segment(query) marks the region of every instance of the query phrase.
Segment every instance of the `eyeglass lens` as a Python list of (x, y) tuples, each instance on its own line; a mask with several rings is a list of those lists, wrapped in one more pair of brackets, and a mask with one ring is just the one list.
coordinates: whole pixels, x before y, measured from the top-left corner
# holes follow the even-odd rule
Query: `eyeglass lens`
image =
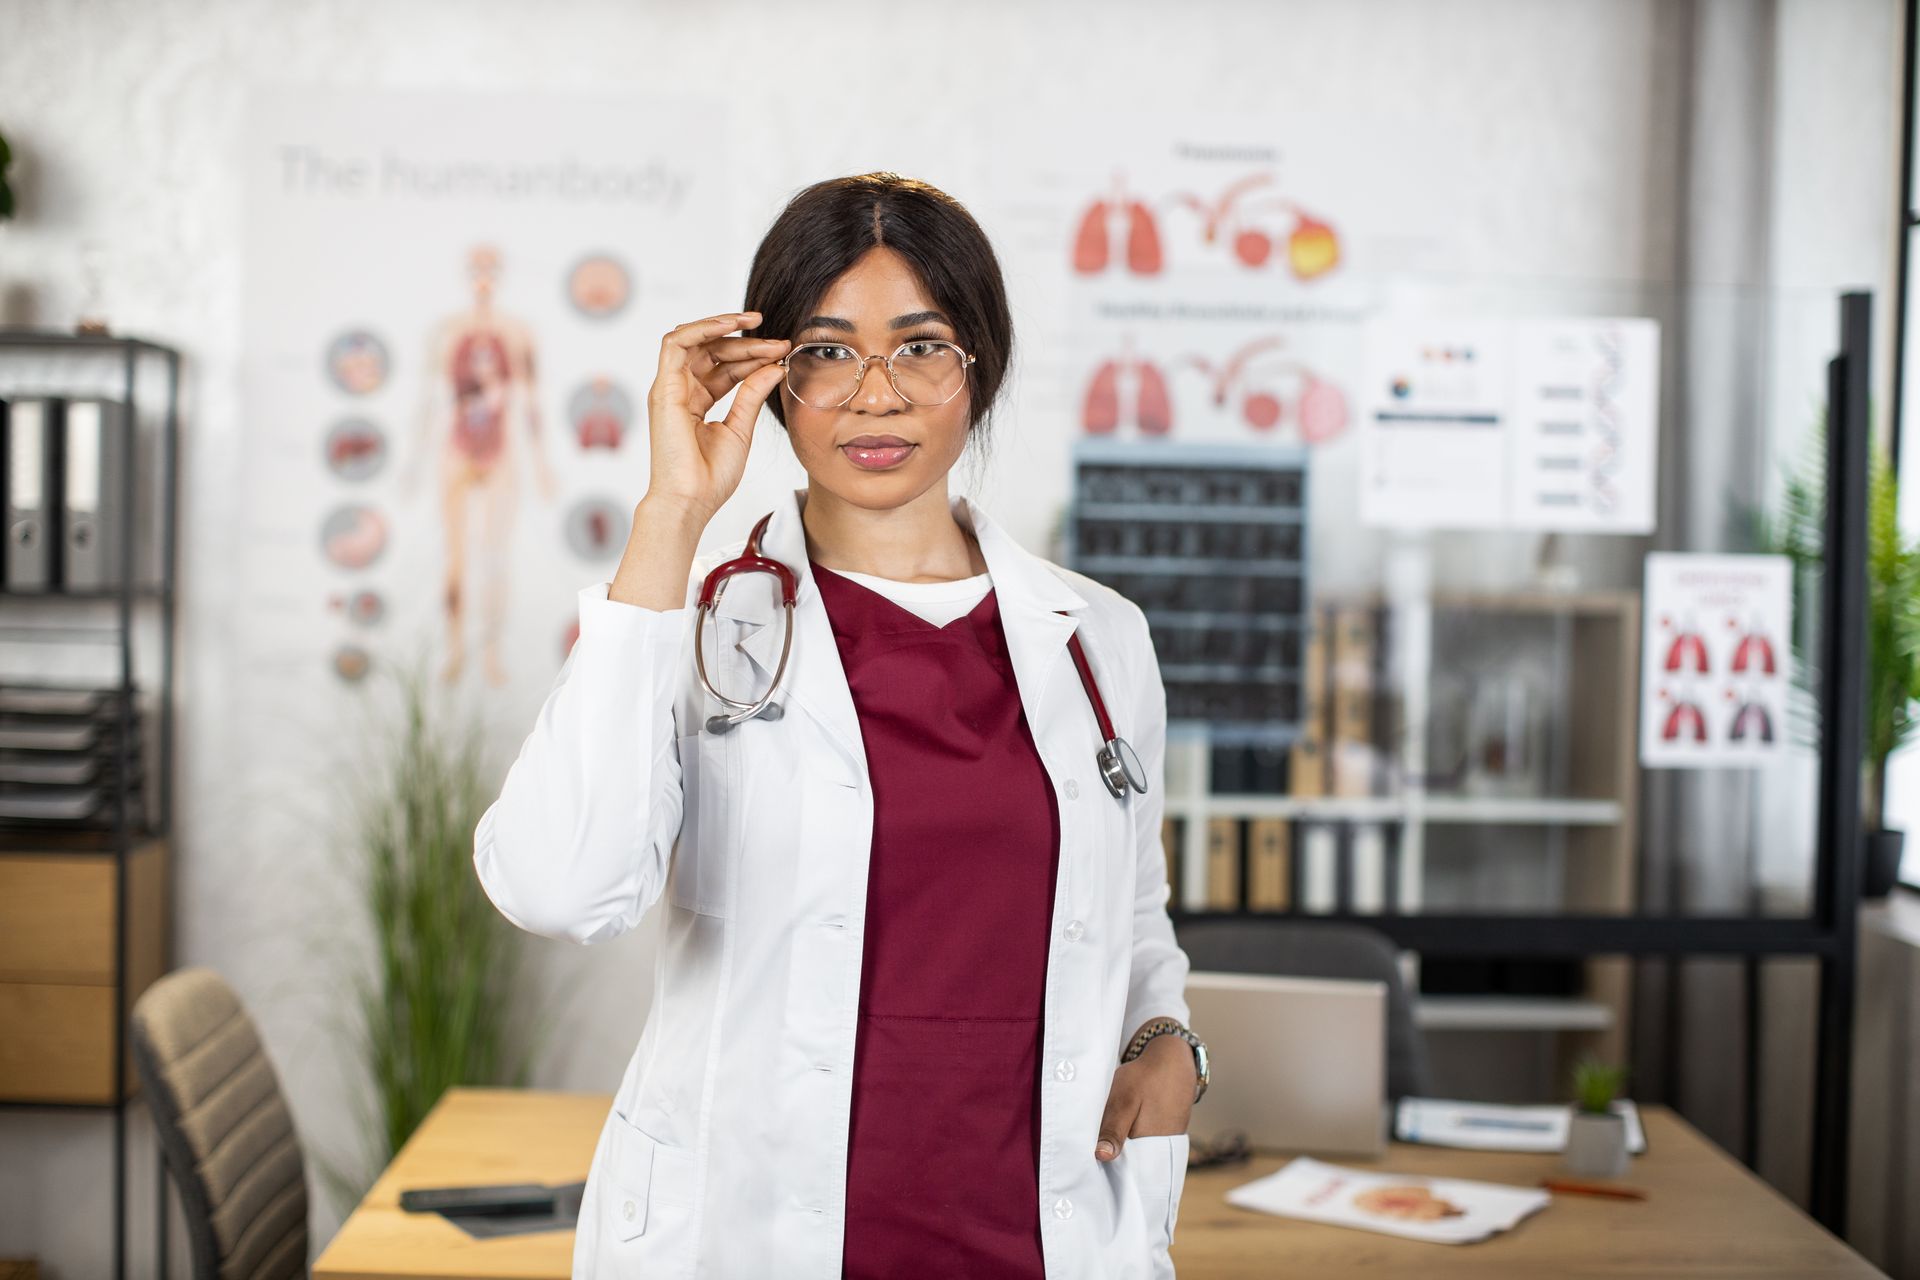
[[(797, 399), (812, 407), (831, 408), (848, 401), (857, 391), (866, 366), (855, 352), (841, 344), (808, 344), (793, 351), (788, 362), (788, 386)], [(965, 363), (959, 350), (951, 344), (932, 342), (911, 342), (902, 346), (892, 359), (893, 384), (902, 398), (915, 405), (935, 405), (945, 403), (958, 393), (965, 374)]]

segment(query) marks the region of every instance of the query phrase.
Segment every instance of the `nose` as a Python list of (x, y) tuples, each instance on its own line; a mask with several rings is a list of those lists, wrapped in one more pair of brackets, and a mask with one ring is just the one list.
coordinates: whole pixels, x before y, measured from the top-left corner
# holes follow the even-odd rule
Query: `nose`
[[(886, 366), (885, 358), (880, 356), (865, 356), (851, 407), (862, 412), (885, 412), (895, 408), (904, 408), (906, 404), (893, 385)], [(869, 381), (877, 375), (877, 384)], [(870, 394), (875, 402), (868, 403)]]

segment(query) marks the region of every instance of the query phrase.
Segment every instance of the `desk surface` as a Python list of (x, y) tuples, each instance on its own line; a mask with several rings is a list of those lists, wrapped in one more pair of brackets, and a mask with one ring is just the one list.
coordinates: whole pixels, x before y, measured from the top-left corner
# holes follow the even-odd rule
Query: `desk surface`
[[(1242, 1165), (1191, 1172), (1186, 1183), (1172, 1252), (1182, 1280), (1285, 1275), (1291, 1280), (1325, 1276), (1554, 1277), (1878, 1277), (1882, 1274), (1666, 1108), (1642, 1107), (1649, 1147), (1622, 1182), (1648, 1190), (1649, 1201), (1633, 1202), (1563, 1194), (1512, 1232), (1478, 1244), (1450, 1247), (1286, 1219), (1226, 1205), (1225, 1191), (1281, 1167), (1285, 1157), (1264, 1154)], [(556, 1278), (570, 1275), (571, 1232), (478, 1241), (434, 1215), (410, 1215), (398, 1208), (398, 1195), (406, 1187), (463, 1183), (564, 1182), (584, 1179), (610, 1095), (456, 1088), (436, 1106), (321, 1255), (313, 1271), (315, 1280), (392, 1280), (423, 1277)], [(1533, 1185), (1557, 1168), (1558, 1156), (1461, 1151), (1396, 1143), (1380, 1161), (1351, 1161), (1358, 1167)]]

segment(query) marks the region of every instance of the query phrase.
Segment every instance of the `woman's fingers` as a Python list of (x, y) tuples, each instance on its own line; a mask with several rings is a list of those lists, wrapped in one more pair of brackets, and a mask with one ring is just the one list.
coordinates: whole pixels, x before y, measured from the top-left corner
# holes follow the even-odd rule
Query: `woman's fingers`
[(722, 339), (707, 346), (708, 357), (705, 370), (696, 372), (696, 378), (712, 399), (709, 404), (722, 398), (732, 387), (759, 368), (784, 356), (789, 345), (782, 340), (738, 339)]
[(658, 372), (663, 377), (685, 371), (694, 366), (694, 351), (704, 344), (739, 329), (755, 327), (761, 320), (757, 311), (713, 316), (685, 323), (670, 331), (663, 337)]
[(730, 429), (749, 439), (752, 427), (767, 399), (784, 380), (785, 370), (778, 365), (768, 364), (749, 372), (739, 384), (739, 391), (724, 421)]

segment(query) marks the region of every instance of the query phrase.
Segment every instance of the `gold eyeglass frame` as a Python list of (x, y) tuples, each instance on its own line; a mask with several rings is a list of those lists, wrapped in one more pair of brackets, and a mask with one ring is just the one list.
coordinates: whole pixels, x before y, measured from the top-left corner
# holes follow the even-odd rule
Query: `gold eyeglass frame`
[[(802, 350), (814, 347), (842, 347), (851, 351), (849, 344), (843, 342), (821, 341), (805, 343), (794, 347), (777, 362), (785, 371), (784, 384), (797, 401), (809, 408), (830, 409), (843, 406), (857, 395), (865, 377), (868, 363), (874, 360), (881, 360), (893, 391), (905, 402), (916, 407), (933, 407), (950, 402), (967, 384), (966, 370), (975, 362), (975, 356), (967, 352), (956, 343), (940, 339), (921, 338), (904, 341), (890, 356), (859, 356), (859, 368), (852, 381), (852, 390), (841, 401), (828, 405), (817, 405), (804, 400), (792, 385), (792, 357)], [(908, 344), (942, 345), (950, 347), (963, 357), (961, 382), (949, 396), (938, 402), (919, 402), (907, 397), (899, 386), (892, 362)]]

